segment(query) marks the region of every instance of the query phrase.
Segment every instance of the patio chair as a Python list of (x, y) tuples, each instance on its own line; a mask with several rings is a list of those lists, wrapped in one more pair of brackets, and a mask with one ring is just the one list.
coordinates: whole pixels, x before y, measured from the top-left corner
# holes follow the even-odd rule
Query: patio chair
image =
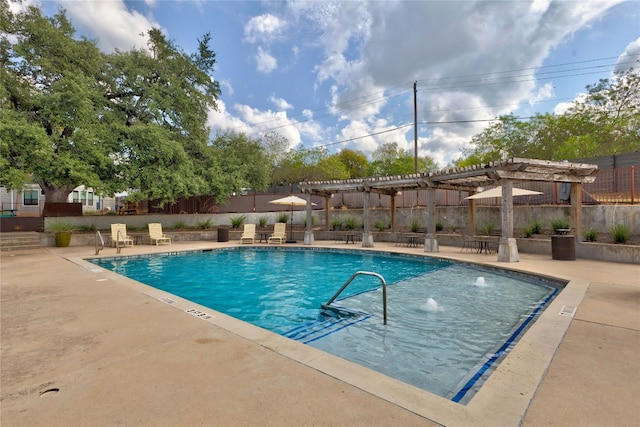
[(153, 245), (154, 242), (157, 247), (160, 244), (171, 244), (171, 238), (164, 234), (162, 228), (162, 223), (149, 223), (148, 225), (149, 237)]
[(111, 241), (113, 247), (126, 247), (128, 246), (133, 247), (133, 240), (127, 233), (126, 224), (122, 223), (111, 224)]
[(461, 252), (465, 250), (470, 250), (477, 251), (479, 248), (478, 242), (474, 237), (474, 236), (469, 233), (468, 230), (464, 230), (461, 232), (462, 236), (463, 243), (462, 245)]
[(248, 243), (252, 244), (255, 243), (256, 233), (256, 225), (254, 224), (245, 224), (244, 227), (243, 233), (241, 237), (241, 243), (243, 244)]
[(286, 240), (286, 223), (274, 223), (274, 231), (272, 235), (268, 238), (267, 243), (270, 244), (274, 243), (281, 244)]

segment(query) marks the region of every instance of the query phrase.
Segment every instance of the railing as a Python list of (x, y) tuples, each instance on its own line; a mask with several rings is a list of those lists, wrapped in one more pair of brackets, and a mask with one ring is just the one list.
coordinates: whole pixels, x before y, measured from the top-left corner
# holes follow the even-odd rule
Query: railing
[[(102, 236), (99, 230), (96, 231), (95, 242), (95, 255), (98, 255), (100, 250), (104, 249), (104, 241)], [(100, 242), (100, 246), (99, 248), (99, 244)]]
[(383, 294), (383, 321), (385, 326), (387, 323), (387, 314), (386, 281), (380, 274), (372, 272), (362, 271), (357, 271), (349, 278), (330, 300), (326, 303), (321, 305), (321, 308), (326, 309), (347, 287), (356, 277), (360, 275), (364, 275), (373, 276), (379, 278), (382, 284)]

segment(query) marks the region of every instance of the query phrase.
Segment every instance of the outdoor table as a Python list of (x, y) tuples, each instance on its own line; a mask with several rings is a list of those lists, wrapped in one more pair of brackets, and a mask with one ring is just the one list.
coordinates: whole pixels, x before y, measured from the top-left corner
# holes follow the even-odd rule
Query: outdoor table
[(485, 254), (489, 254), (493, 251), (497, 251), (497, 244), (500, 238), (492, 236), (476, 236), (475, 239), (478, 245), (478, 249), (477, 253), (481, 253), (484, 251)]
[(355, 245), (355, 240), (356, 234), (354, 233), (347, 233), (345, 236), (345, 244), (347, 244), (350, 242)]
[(259, 243), (260, 243), (264, 240), (266, 243), (268, 240), (268, 238), (271, 233), (267, 232), (258, 232), (259, 236)]

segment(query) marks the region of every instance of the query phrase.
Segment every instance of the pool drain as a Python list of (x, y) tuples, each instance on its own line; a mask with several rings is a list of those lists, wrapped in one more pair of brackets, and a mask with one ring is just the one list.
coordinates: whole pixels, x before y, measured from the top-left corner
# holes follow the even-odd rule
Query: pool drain
[(58, 388), (50, 388), (40, 392), (40, 397), (52, 395), (58, 393), (60, 389)]

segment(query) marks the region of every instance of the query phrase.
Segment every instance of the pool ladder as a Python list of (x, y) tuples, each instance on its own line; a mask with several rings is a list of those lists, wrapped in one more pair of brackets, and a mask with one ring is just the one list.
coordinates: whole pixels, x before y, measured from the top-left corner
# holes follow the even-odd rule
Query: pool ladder
[(99, 230), (96, 230), (95, 241), (95, 255), (99, 255), (100, 250), (104, 249), (104, 241), (102, 236)]
[(382, 284), (383, 306), (383, 321), (385, 326), (387, 323), (387, 309), (386, 286), (386, 282), (384, 278), (379, 274), (374, 272), (362, 271), (357, 271), (348, 279), (330, 300), (326, 303), (321, 305), (321, 309), (328, 309), (330, 304), (338, 297), (357, 276), (362, 275), (372, 276), (376, 277), (380, 280)]

